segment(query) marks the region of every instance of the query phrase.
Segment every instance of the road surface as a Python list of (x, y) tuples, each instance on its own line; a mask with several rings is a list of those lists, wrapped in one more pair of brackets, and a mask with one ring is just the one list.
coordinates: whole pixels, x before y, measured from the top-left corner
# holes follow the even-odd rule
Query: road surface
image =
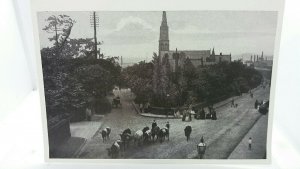
[[(177, 159), (196, 158), (197, 153), (196, 146), (199, 142), (202, 135), (207, 145), (207, 149), (204, 158), (209, 159), (226, 159), (241, 141), (247, 133), (261, 116), (254, 108), (254, 103), (256, 99), (261, 100), (269, 98), (269, 88), (264, 89), (260, 87), (254, 91), (254, 98), (252, 98), (247, 94), (245, 94), (234, 101), (238, 104), (237, 108), (230, 107), (230, 104), (228, 104), (216, 109), (218, 120), (196, 120), (194, 119), (190, 122), (182, 122), (181, 119), (156, 119), (158, 126), (164, 127), (167, 121), (169, 121), (171, 125), (170, 132), (170, 140), (162, 143), (157, 142), (142, 146), (132, 145), (118, 158), (135, 158), (143, 159), (147, 158), (170, 159)], [(106, 149), (110, 147), (115, 140), (120, 139), (119, 135), (124, 129), (129, 128), (134, 132), (147, 126), (151, 127), (151, 124), (154, 118), (144, 117), (137, 114), (131, 104), (133, 97), (129, 90), (122, 89), (117, 95), (121, 96), (122, 108), (114, 108), (111, 113), (107, 114), (103, 119), (103, 125), (94, 136), (93, 138), (89, 139), (87, 143), (80, 152), (79, 158), (90, 158), (94, 159), (103, 158), (109, 158)], [(112, 129), (109, 141), (103, 143), (100, 130), (108, 126)], [(183, 132), (186, 125), (191, 125), (193, 130), (192, 132), (190, 141), (187, 142)]]

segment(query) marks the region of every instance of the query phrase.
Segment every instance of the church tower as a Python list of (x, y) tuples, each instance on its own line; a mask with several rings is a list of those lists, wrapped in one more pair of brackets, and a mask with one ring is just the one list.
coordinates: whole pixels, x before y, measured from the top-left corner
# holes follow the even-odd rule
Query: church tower
[(159, 55), (161, 55), (161, 52), (164, 51), (169, 51), (169, 37), (167, 21), (166, 13), (167, 12), (163, 11), (162, 20), (160, 28), (159, 46)]

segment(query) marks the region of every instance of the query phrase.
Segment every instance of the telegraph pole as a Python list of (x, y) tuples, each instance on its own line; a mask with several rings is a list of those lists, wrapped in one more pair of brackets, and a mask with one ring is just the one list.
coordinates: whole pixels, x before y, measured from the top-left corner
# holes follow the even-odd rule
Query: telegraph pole
[[(95, 59), (99, 58), (97, 57), (98, 53), (97, 44), (97, 27), (99, 27), (99, 18), (96, 13), (95, 10), (91, 16), (90, 21), (92, 28), (93, 26), (94, 32), (94, 55)], [(100, 54), (100, 50), (99, 48), (99, 52)]]

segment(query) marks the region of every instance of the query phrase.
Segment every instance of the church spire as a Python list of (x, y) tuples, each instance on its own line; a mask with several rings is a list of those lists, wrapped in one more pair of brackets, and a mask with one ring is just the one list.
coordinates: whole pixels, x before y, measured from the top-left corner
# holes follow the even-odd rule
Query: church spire
[(215, 56), (215, 53), (214, 48), (213, 46), (212, 55), (213, 56)]
[(168, 31), (167, 18), (166, 13), (167, 12), (163, 11), (161, 24), (160, 29), (159, 46), (159, 55), (161, 55), (161, 52), (164, 51), (169, 51), (169, 36)]
[(167, 22), (166, 11), (163, 11), (162, 20), (161, 26), (164, 26), (162, 25), (167, 26)]

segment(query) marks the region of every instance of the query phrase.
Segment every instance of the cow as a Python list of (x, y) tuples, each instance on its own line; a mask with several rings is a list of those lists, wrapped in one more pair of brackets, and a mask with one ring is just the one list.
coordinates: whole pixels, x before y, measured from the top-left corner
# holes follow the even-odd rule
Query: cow
[(109, 157), (114, 158), (118, 158), (119, 156), (120, 151), (122, 146), (122, 141), (120, 140), (118, 140), (114, 142), (110, 148), (107, 148), (108, 154)]
[(152, 136), (151, 131), (149, 128), (149, 130), (145, 131), (144, 135), (143, 133), (144, 143), (149, 143), (150, 139), (151, 141), (151, 134)]
[(138, 132), (137, 130), (133, 136), (134, 142), (134, 144), (141, 145), (141, 143), (143, 139), (143, 131), (142, 130), (138, 130)]
[(130, 142), (132, 138), (131, 131), (128, 127), (127, 129), (126, 129), (120, 134), (121, 140), (124, 146), (123, 149), (124, 147), (124, 151), (126, 147), (128, 147)]
[(107, 141), (108, 138), (109, 140), (109, 136), (111, 132), (111, 131), (110, 127), (107, 127), (101, 131), (101, 135), (102, 135), (103, 142)]
[(169, 132), (168, 128), (165, 127), (165, 128), (160, 129), (157, 136), (159, 139), (159, 140), (161, 144), (163, 140), (164, 141), (166, 137), (167, 137), (169, 141)]
[(143, 131), (143, 136), (144, 142), (146, 142), (150, 140), (151, 138), (151, 132), (150, 128), (146, 126), (146, 127), (143, 128), (142, 133)]
[(187, 139), (187, 142), (190, 138), (190, 135), (192, 131), (192, 127), (190, 126), (186, 126), (184, 130), (185, 135)]
[(110, 127), (106, 127), (107, 133), (107, 138), (110, 139), (109, 134), (110, 136), (111, 130), (111, 128)]
[(156, 135), (156, 141), (158, 138), (158, 134), (160, 130), (161, 129), (157, 126), (155, 126), (155, 127), (151, 129), (151, 134), (153, 142), (155, 138)]

